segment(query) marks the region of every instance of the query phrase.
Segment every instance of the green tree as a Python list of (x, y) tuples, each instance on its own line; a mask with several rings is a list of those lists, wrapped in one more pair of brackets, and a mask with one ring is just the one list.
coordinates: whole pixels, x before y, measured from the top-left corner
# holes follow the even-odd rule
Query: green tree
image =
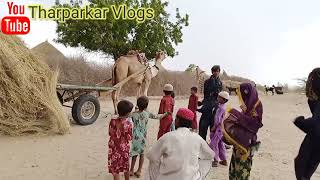
[[(135, 20), (114, 19), (113, 15), (110, 12), (106, 20), (68, 20), (64, 23), (58, 23), (58, 27), (56, 31), (58, 34), (57, 42), (61, 43), (67, 46), (76, 47), (83, 47), (89, 51), (97, 51), (102, 52), (116, 59), (122, 55), (126, 54), (130, 50), (139, 50), (145, 53), (147, 58), (150, 59), (154, 58), (155, 53), (161, 50), (166, 52), (169, 56), (173, 57), (178, 54), (175, 48), (180, 43), (182, 43), (182, 31), (183, 27), (188, 26), (188, 21), (189, 17), (187, 14), (182, 16), (179, 12), (178, 8), (176, 9), (175, 18), (171, 17), (169, 13), (165, 10), (169, 3), (167, 1), (163, 2), (160, 0), (90, 0), (90, 7), (109, 7), (112, 5), (118, 5), (125, 4), (129, 7), (138, 8), (154, 8), (154, 19), (144, 21), (143, 23), (139, 23)], [(62, 5), (66, 7), (71, 5)]]

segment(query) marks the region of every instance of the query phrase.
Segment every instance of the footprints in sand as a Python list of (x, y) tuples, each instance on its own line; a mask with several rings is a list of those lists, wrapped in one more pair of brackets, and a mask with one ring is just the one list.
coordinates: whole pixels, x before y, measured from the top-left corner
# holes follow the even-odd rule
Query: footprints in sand
[(257, 155), (257, 157), (264, 158), (272, 160), (273, 159), (273, 155), (271, 153), (265, 152), (258, 152)]

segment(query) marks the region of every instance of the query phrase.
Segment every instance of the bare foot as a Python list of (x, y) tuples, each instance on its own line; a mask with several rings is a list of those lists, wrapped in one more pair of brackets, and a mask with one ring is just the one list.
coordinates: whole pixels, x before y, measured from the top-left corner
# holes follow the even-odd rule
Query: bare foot
[(138, 178), (142, 177), (141, 176), (141, 172), (138, 171), (133, 174)]
[(228, 164), (226, 160), (222, 161), (221, 161), (218, 163), (224, 166), (228, 166)]
[(218, 161), (213, 161), (212, 163), (212, 167), (218, 167)]

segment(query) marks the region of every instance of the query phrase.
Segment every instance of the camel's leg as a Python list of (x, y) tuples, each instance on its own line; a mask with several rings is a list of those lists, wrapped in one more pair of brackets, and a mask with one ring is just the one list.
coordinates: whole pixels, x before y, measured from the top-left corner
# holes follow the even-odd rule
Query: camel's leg
[(141, 95), (142, 83), (138, 83), (137, 86), (138, 84), (136, 97), (138, 99)]
[[(122, 87), (123, 86), (119, 87), (117, 92), (116, 95), (116, 101), (118, 105), (120, 95), (121, 93)], [(118, 114), (118, 113), (117, 112), (117, 114)]]
[(112, 92), (112, 97), (114, 108), (115, 114), (118, 114), (117, 109), (117, 104), (118, 104), (121, 91), (121, 88), (123, 87), (119, 87), (118, 89)]
[(112, 98), (114, 109), (115, 114), (117, 114), (117, 91), (119, 90), (116, 90), (112, 92)]
[(147, 96), (149, 87), (151, 83), (151, 80), (145, 80), (144, 90), (143, 95), (146, 96)]
[[(141, 90), (142, 84), (140, 83), (136, 84), (138, 85), (136, 95), (136, 101), (141, 95)], [(138, 107), (137, 103), (135, 108), (137, 109)]]

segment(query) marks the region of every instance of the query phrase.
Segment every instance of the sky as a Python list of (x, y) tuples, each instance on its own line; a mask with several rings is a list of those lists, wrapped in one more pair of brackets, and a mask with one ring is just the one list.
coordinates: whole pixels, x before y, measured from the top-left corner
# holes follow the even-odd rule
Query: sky
[[(182, 13), (188, 13), (190, 17), (190, 25), (183, 30), (183, 43), (178, 45), (179, 55), (173, 58), (167, 58), (164, 64), (165, 68), (171, 70), (185, 70), (189, 64), (196, 64), (209, 73), (212, 66), (218, 63), (228, 74), (241, 76), (249, 78), (261, 84), (265, 84), (270, 86), (279, 83), (287, 83), (292, 86), (297, 84), (296, 79), (306, 77), (313, 68), (320, 66), (320, 1), (316, 0), (310, 0), (306, 1), (298, 0), (270, 0), (266, 1), (258, 0), (173, 0), (169, 0), (169, 4), (168, 11), (174, 15), (175, 9), (178, 7)], [(101, 54), (87, 54), (82, 48), (70, 48), (54, 43), (53, 40), (57, 37), (55, 31), (56, 26), (54, 22), (50, 21), (32, 21), (31, 32), (27, 35), (21, 37), (30, 48), (46, 40), (48, 40), (63, 53), (67, 56), (71, 56), (79, 54), (86, 54), (89, 60), (100, 62), (107, 62), (112, 63), (112, 61), (107, 59)], [(49, 5), (55, 1), (33, 0), (20, 0), (12, 2), (28, 3), (26, 4), (37, 3)], [(7, 6), (4, 1), (0, 1), (0, 17), (7, 15)]]

